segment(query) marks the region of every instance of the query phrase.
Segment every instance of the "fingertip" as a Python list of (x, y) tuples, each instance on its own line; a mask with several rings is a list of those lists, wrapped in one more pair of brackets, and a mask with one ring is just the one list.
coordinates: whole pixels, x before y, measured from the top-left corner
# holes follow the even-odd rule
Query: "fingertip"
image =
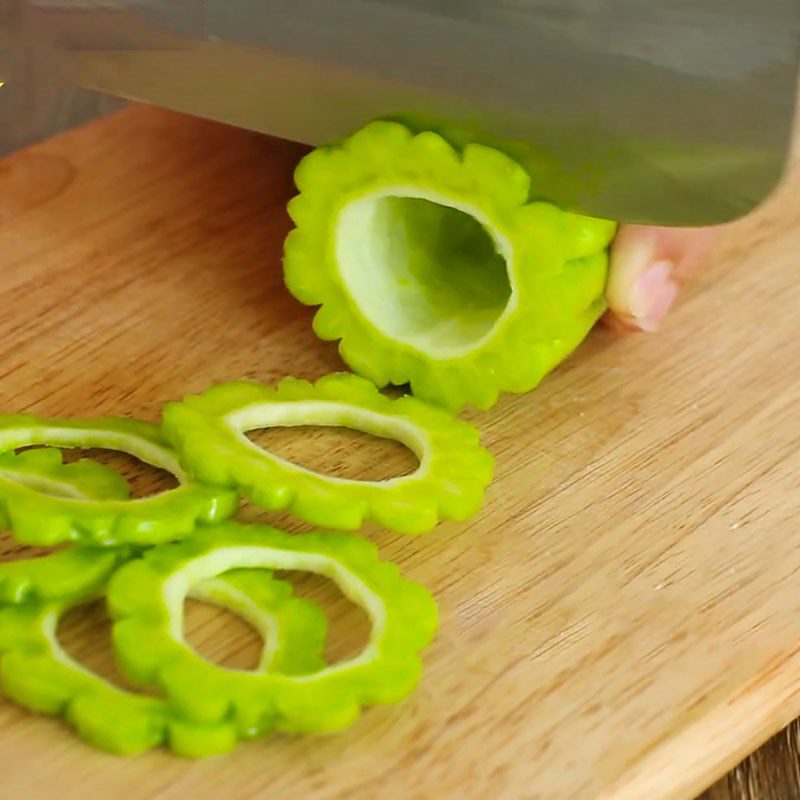
[(607, 292), (609, 308), (606, 324), (617, 330), (652, 332), (659, 329), (675, 302), (682, 284), (690, 274), (709, 258), (711, 247), (717, 237), (719, 228), (680, 229), (651, 226), (624, 225), (611, 249), (611, 263)]

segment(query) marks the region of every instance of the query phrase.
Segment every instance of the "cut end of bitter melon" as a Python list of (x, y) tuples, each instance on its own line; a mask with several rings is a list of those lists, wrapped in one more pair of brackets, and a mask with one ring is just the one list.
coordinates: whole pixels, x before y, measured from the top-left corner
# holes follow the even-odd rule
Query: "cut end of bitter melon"
[(415, 135), (398, 122), (374, 122), (339, 145), (315, 150), (298, 167), (296, 178), (300, 194), (289, 206), (296, 228), (287, 238), (284, 261), (286, 283), (294, 295), (307, 305), (320, 305), (313, 327), (323, 340), (340, 340), (341, 355), (352, 368), (379, 385), (409, 383), (416, 395), (456, 409), (468, 402), (485, 409), (494, 404), (500, 391), (528, 391), (580, 342), (605, 308), (604, 293), (608, 264), (606, 250), (617, 228), (612, 222), (579, 216), (533, 198), (529, 175), (513, 158), (478, 143), (455, 149), (439, 134), (427, 131)]

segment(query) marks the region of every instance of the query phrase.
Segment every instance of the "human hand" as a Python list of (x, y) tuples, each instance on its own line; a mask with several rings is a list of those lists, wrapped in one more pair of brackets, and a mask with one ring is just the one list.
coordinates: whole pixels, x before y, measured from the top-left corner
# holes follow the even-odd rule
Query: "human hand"
[(604, 323), (617, 330), (642, 331), (656, 331), (661, 324), (675, 301), (680, 289), (691, 275), (708, 261), (720, 227), (695, 228), (674, 228), (651, 226), (623, 225), (612, 246), (609, 279), (606, 291), (609, 309), (604, 319)]

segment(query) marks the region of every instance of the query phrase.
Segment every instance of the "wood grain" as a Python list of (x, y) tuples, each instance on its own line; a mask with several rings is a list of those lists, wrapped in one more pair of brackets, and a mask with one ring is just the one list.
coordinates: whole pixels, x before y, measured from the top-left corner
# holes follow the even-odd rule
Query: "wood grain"
[[(55, 723), (0, 704), (0, 770), (3, 796), (70, 799), (89, 796), (158, 798), (453, 798), (688, 798), (698, 793), (800, 713), (800, 547), (798, 474), (800, 459), (797, 257), (800, 242), (798, 180), (791, 180), (766, 209), (729, 231), (715, 261), (660, 336), (619, 338), (601, 331), (533, 394), (504, 398), (489, 414), (468, 413), (498, 460), (497, 478), (482, 514), (468, 524), (445, 524), (426, 537), (411, 540), (372, 528), (365, 531), (410, 577), (426, 584), (441, 603), (442, 631), (426, 655), (427, 670), (419, 691), (400, 708), (370, 710), (350, 732), (323, 740), (276, 736), (242, 746), (229, 757), (188, 764), (161, 751), (126, 761), (93, 752)], [(162, 404), (217, 381), (247, 376), (271, 382), (288, 373), (310, 378), (342, 368), (334, 347), (318, 342), (309, 328), (310, 315), (282, 289), (279, 260), (297, 146), (162, 111), (136, 108), (0, 161), (0, 408), (63, 415), (125, 414), (157, 421)], [(384, 459), (404, 470), (405, 454), (372, 441), (333, 442), (319, 457), (320, 468), (337, 470)], [(20, 204), (7, 187), (50, 179), (34, 166), (40, 158), (59, 163), (70, 179)], [(324, 586), (302, 587), (326, 600), (344, 648), (355, 635), (353, 612)], [(207, 639), (228, 629), (208, 623)], [(237, 637), (219, 652), (246, 647)]]

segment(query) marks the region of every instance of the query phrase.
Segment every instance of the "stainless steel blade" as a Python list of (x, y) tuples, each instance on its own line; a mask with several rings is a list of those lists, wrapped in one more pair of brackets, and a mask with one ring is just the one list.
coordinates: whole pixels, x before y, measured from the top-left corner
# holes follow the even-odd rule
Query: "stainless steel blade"
[(800, 54), (800, 2), (796, 0), (463, 0), (140, 0), (132, 2), (79, 2), (75, 0), (15, 0), (15, 11), (0, 19), (15, 40), (45, 39), (62, 53), (72, 80), (85, 86), (313, 144), (339, 138), (376, 117), (399, 116), (421, 127), (439, 127), (506, 148), (532, 169), (537, 194), (583, 212), (626, 221), (689, 225), (720, 223), (744, 214), (764, 199), (784, 171), (793, 121)]

